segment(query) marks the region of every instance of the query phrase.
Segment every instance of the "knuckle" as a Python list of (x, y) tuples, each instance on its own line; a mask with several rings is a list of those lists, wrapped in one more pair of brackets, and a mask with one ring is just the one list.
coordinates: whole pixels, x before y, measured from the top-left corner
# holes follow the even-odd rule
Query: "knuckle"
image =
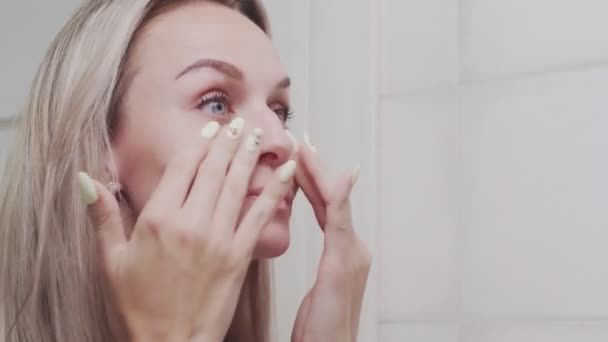
[(190, 246), (196, 245), (198, 241), (198, 237), (194, 234), (192, 230), (184, 226), (181, 226), (174, 228), (173, 233), (174, 239), (177, 243), (177, 245), (183, 248), (192, 247)]
[(169, 220), (163, 215), (156, 213), (146, 213), (140, 218), (141, 226), (140, 228), (146, 233), (156, 236), (160, 235), (160, 233), (170, 225)]
[(229, 244), (224, 239), (216, 238), (206, 239), (205, 247), (209, 256), (215, 259), (220, 262), (225, 262), (229, 260), (231, 256), (231, 249)]
[(107, 210), (103, 210), (105, 211), (96, 212), (92, 212), (91, 217), (93, 224), (102, 229), (107, 226), (108, 226), (111, 221), (112, 217), (112, 213)]

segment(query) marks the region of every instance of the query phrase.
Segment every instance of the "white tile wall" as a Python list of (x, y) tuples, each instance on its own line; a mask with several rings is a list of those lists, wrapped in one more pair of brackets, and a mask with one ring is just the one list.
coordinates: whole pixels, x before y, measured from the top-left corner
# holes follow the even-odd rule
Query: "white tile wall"
[(0, 103), (0, 119), (12, 117), (18, 114), (22, 107), (32, 79), (44, 54), (54, 35), (60, 28), (70, 13), (81, 1), (77, 0), (47, 1), (39, 1), (27, 0), (18, 2), (18, 5), (3, 4), (0, 13), (0, 41), (2, 45), (0, 56)]
[(380, 235), (381, 289), (382, 293), (380, 318), (392, 321), (423, 317), (427, 319), (453, 317), (458, 309), (459, 293), (457, 244), (458, 240), (458, 196), (456, 184), (457, 171), (459, 167), (459, 143), (458, 88), (452, 88), (439, 91), (424, 92), (415, 95), (384, 100), (381, 107), (379, 152), (381, 169), (380, 184), (380, 216), (382, 221)]
[[(591, 342), (608, 341), (608, 248), (608, 177), (608, 34), (608, 2), (593, 0), (513, 0), (411, 1), (381, 0), (379, 21), (380, 63), (380, 128), (377, 148), (380, 155), (380, 264), (380, 341), (530, 342), (534, 341)], [(456, 91), (437, 90), (452, 86)]]
[(381, 1), (381, 8), (379, 24), (381, 49), (380, 54), (381, 86), (380, 93), (385, 94), (391, 94), (458, 83), (459, 74), (458, 0), (418, 0), (414, 1), (392, 0)]
[(606, 19), (608, 11), (608, 2), (601, 0), (513, 0), (506, 1), (493, 0), (462, 0), (462, 39), (463, 77), (468, 80), (473, 80), (553, 69), (560, 67), (572, 67), (596, 63), (608, 63), (608, 23)]
[(608, 322), (582, 322), (578, 323), (536, 323), (499, 326), (465, 326), (462, 330), (462, 337), (461, 342), (603, 342), (608, 341)]
[(381, 324), (379, 332), (379, 342), (459, 342), (459, 332), (460, 328), (457, 324), (441, 323), (431, 324)]
[(462, 116), (463, 123), (465, 179), (463, 205), (465, 235), (464, 310), (467, 314), (485, 316), (608, 317), (608, 251), (606, 247), (608, 240), (608, 152), (608, 68), (468, 87), (464, 91)]

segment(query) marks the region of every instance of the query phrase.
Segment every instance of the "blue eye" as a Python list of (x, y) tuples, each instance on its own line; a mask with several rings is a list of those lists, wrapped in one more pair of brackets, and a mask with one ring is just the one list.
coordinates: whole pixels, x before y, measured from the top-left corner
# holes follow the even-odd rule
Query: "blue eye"
[(230, 106), (230, 99), (227, 94), (219, 91), (214, 91), (203, 96), (199, 101), (197, 108), (202, 111), (208, 113), (212, 115), (224, 116), (229, 114)]

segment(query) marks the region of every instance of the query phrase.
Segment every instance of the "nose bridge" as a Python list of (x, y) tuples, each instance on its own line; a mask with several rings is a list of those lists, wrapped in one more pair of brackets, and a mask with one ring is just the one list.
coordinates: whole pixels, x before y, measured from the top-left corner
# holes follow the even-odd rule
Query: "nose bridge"
[(261, 146), (261, 161), (271, 164), (271, 166), (276, 167), (280, 166), (288, 160), (293, 150), (294, 146), (292, 141), (287, 132), (282, 121), (274, 112), (267, 108), (267, 109), (259, 111), (252, 123), (256, 127), (260, 128), (264, 131)]

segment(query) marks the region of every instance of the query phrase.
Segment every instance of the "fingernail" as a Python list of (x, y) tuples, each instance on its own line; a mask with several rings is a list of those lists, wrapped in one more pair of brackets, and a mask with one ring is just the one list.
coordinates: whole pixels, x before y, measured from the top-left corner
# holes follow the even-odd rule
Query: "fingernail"
[(241, 118), (236, 118), (229, 124), (228, 135), (233, 138), (235, 138), (239, 136), (243, 130), (245, 126), (245, 120)]
[(201, 131), (201, 136), (206, 139), (210, 140), (214, 138), (216, 136), (220, 129), (220, 125), (219, 123), (215, 121), (211, 121), (206, 124)]
[(87, 205), (91, 205), (98, 201), (98, 196), (97, 191), (93, 182), (87, 174), (83, 172), (79, 172), (77, 176), (80, 188), (81, 196)]
[(311, 150), (316, 153), (317, 152), (317, 148), (312, 144), (310, 136), (308, 133), (305, 133), (304, 135), (304, 139), (306, 143)]
[(263, 129), (255, 128), (249, 136), (246, 142), (246, 148), (251, 152), (252, 152), (256, 151), (259, 147), (262, 137), (263, 133)]
[(285, 131), (287, 135), (291, 141), (293, 145), (293, 152), (298, 152), (299, 146), (299, 144), (297, 140), (293, 134), (288, 130)]
[(351, 177), (351, 181), (353, 187), (357, 182), (359, 178), (361, 166), (357, 166), (354, 170)]
[(287, 183), (291, 180), (295, 173), (297, 164), (295, 160), (290, 160), (280, 167), (279, 172), (279, 177), (281, 182), (283, 183)]

